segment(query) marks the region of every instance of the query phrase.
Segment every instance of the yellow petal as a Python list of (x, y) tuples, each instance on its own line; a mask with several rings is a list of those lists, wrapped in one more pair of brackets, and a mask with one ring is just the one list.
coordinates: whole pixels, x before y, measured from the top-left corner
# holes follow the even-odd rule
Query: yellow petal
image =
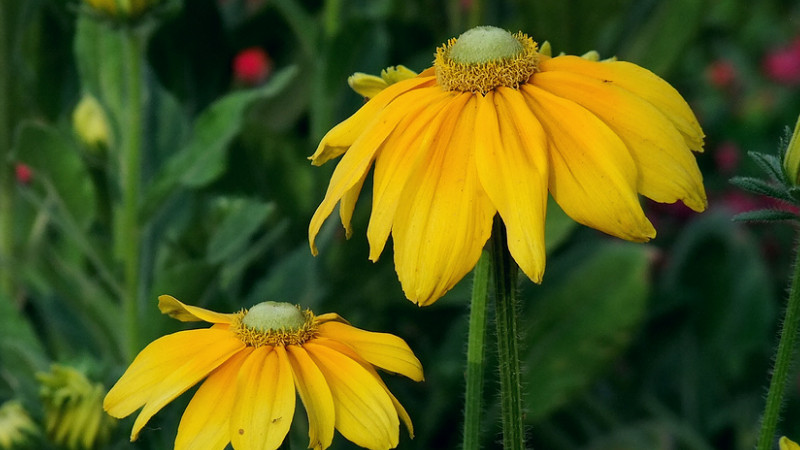
[(390, 398), (374, 377), (357, 362), (345, 355), (324, 345), (309, 340), (304, 347), (324, 376), (330, 388), (334, 403), (336, 427), (345, 438), (360, 446), (376, 450), (393, 448), (397, 446), (399, 439), (399, 419)]
[(476, 161), (481, 184), (505, 223), (509, 251), (524, 273), (535, 282), (541, 282), (545, 266), (544, 228), (547, 200), (548, 167), (547, 156), (547, 140), (537, 118), (533, 115), (519, 92), (508, 88), (500, 88), (479, 99), (476, 142)]
[(799, 445), (786, 437), (787, 436), (782, 436), (779, 440), (779, 449), (782, 450), (800, 450), (800, 445)]
[(332, 128), (322, 139), (316, 151), (310, 158), (313, 165), (320, 165), (344, 153), (373, 124), (383, 109), (397, 98), (405, 93), (423, 86), (429, 86), (435, 83), (435, 78), (429, 76), (425, 77), (419, 77), (396, 83), (384, 89), (378, 93), (349, 118)]
[(319, 324), (330, 321), (336, 321), (345, 323), (349, 323), (349, 322), (336, 313), (325, 313), (315, 317), (315, 323)]
[(347, 78), (348, 84), (355, 92), (368, 99), (375, 97), (380, 92), (390, 85), (381, 77), (359, 72), (357, 72)]
[(247, 347), (232, 357), (210, 374), (197, 391), (184, 412), (179, 425), (175, 443), (175, 450), (224, 449), (230, 441), (230, 416), (237, 393), (236, 388), (236, 380), (242, 364), (252, 351), (252, 347)]
[(427, 106), (435, 96), (431, 91), (440, 92), (438, 87), (413, 90), (399, 97), (380, 112), (370, 125), (355, 141), (352, 146), (338, 164), (332, 175), (325, 197), (312, 218), (309, 227), (309, 242), (312, 254), (317, 255), (315, 238), (325, 220), (331, 213), (339, 200), (362, 179), (372, 163), (374, 157), (383, 142), (393, 130), (406, 116), (415, 114)]
[(334, 435), (335, 419), (334, 401), (326, 380), (322, 373), (307, 353), (301, 346), (291, 345), (286, 347), (294, 376), (295, 386), (306, 409), (309, 423), (309, 448), (316, 449), (324, 449), (330, 446)]
[(459, 107), (459, 103), (452, 101), (454, 93), (441, 92), (436, 100), (418, 114), (407, 116), (388, 138), (376, 159), (373, 186), (373, 204), (367, 234), (370, 245), (370, 260), (377, 261), (383, 250), (391, 230), (398, 204), (411, 173), (417, 170), (422, 155), (429, 153), (444, 119), (454, 113), (454, 107)]
[(344, 194), (340, 202), (339, 212), (341, 221), (346, 232), (346, 238), (349, 239), (352, 235), (352, 226), (351, 222), (354, 209), (358, 199), (364, 182), (369, 171), (365, 171), (360, 180)]
[(237, 384), (237, 393), (230, 421), (231, 444), (235, 449), (274, 450), (280, 446), (287, 434), (291, 424), (295, 408), (295, 391), (292, 370), (285, 349), (281, 346), (272, 347), (264, 346), (255, 349), (242, 366)]
[(169, 295), (161, 295), (158, 299), (159, 301), (158, 306), (161, 312), (173, 318), (184, 322), (199, 321), (203, 321), (211, 323), (223, 323), (228, 324), (232, 323), (237, 314), (224, 314), (197, 307), (184, 304), (173, 297)]
[(670, 203), (680, 200), (696, 211), (703, 211), (707, 204), (701, 173), (694, 158), (681, 135), (669, 120), (650, 103), (624, 89), (597, 79), (566, 72), (544, 72), (536, 75), (532, 81), (536, 85), (558, 96), (574, 101), (589, 110), (607, 124), (627, 146), (637, 164), (640, 174), (638, 189), (642, 194), (658, 202)]
[(401, 374), (415, 381), (422, 381), (424, 378), (421, 364), (404, 340), (391, 334), (365, 331), (343, 323), (335, 322), (327, 322), (319, 326), (319, 336), (342, 342), (352, 347), (359, 356), (368, 362), (390, 372)]
[(399, 202), (392, 230), (394, 249), (395, 267), (407, 298), (421, 305), (431, 304), (447, 292), (471, 270), (477, 262), (483, 246), (490, 235), (492, 221), (495, 211), (479, 182), (474, 156), (476, 100), (472, 94), (464, 93), (452, 100), (454, 107), (448, 114), (435, 136), (430, 150), (423, 155), (416, 171), (411, 174)]
[(645, 216), (639, 203), (636, 187), (638, 171), (633, 160), (623, 142), (601, 121), (587, 110), (572, 102), (558, 97), (530, 84), (525, 84), (522, 89), (528, 105), (543, 127), (548, 137), (550, 164), (549, 189), (554, 198), (565, 213), (580, 223), (621, 238), (637, 242), (646, 241), (655, 236), (655, 230)]
[(673, 122), (676, 127), (682, 134), (688, 146), (695, 151), (702, 151), (704, 134), (698, 123), (694, 114), (682, 96), (667, 82), (650, 71), (632, 63), (622, 61), (594, 62), (575, 56), (562, 56), (540, 62), (540, 68), (541, 72), (554, 71), (562, 71), (571, 72), (599, 79), (606, 83), (612, 83), (631, 92), (649, 102)]
[[(192, 360), (207, 352), (207, 347), (214, 347), (223, 356), (233, 349), (232, 353), (245, 346), (228, 331), (209, 329), (198, 329), (179, 332), (162, 337), (151, 343), (140, 352), (122, 376), (104, 398), (104, 408), (111, 416), (119, 418), (126, 417), (145, 404), (153, 391), (168, 375), (183, 366), (192, 364)], [(216, 346), (223, 343), (222, 347)]]

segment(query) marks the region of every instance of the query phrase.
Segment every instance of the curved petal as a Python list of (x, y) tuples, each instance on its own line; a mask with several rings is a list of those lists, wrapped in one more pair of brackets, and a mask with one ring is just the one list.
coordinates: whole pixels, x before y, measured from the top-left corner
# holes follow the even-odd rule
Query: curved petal
[(184, 331), (160, 338), (149, 345), (141, 352), (106, 397), (106, 410), (112, 415), (140, 403), (143, 398), (146, 403), (134, 422), (130, 439), (135, 441), (140, 431), (151, 417), (167, 404), (199, 381), (243, 348), (244, 344), (229, 331), (205, 329)]
[(336, 313), (325, 313), (315, 317), (315, 322), (318, 324), (324, 323), (330, 321), (336, 321), (345, 323), (349, 323), (349, 322)]
[(702, 151), (704, 134), (694, 114), (684, 99), (669, 83), (650, 71), (630, 62), (618, 61), (593, 62), (580, 57), (567, 55), (549, 59), (541, 62), (539, 67), (542, 72), (553, 71), (563, 71), (576, 73), (601, 80), (606, 83), (612, 83), (635, 94), (649, 102), (669, 119), (682, 134), (688, 146), (695, 151)]
[(390, 85), (378, 93), (351, 116), (331, 129), (322, 139), (316, 151), (310, 158), (313, 165), (320, 165), (344, 153), (350, 146), (354, 144), (361, 134), (366, 131), (383, 109), (398, 97), (412, 90), (435, 83), (435, 78), (428, 76), (424, 78), (419, 76)]
[(122, 376), (104, 398), (104, 409), (112, 416), (118, 418), (126, 417), (142, 406), (146, 404), (161, 383), (171, 374), (184, 368), (192, 368), (200, 361), (211, 360), (213, 367), (209, 367), (192, 385), (244, 346), (231, 332), (223, 330), (199, 329), (179, 332), (162, 337), (151, 343), (140, 352)]
[(612, 235), (628, 240), (640, 242), (646, 241), (655, 236), (655, 230), (642, 211), (637, 195), (636, 185), (639, 171), (623, 142), (601, 121), (587, 110), (572, 102), (558, 97), (531, 84), (527, 84), (521, 89), (531, 110), (539, 120), (548, 136), (550, 163), (549, 190), (559, 206), (571, 217), (578, 222)]
[(328, 322), (320, 325), (319, 330), (319, 336), (342, 342), (350, 346), (363, 359), (372, 364), (390, 372), (401, 374), (415, 381), (422, 381), (424, 378), (421, 364), (404, 340), (391, 334), (365, 331), (340, 322)]
[(234, 448), (258, 450), (273, 450), (278, 448), (284, 440), (289, 430), (295, 410), (295, 390), (292, 370), (285, 349), (281, 346), (265, 346), (256, 348), (242, 366), (237, 383), (237, 393), (230, 420), (231, 443)]
[(210, 374), (197, 391), (187, 407), (180, 421), (174, 446), (175, 450), (224, 449), (230, 441), (230, 416), (237, 393), (236, 388), (236, 380), (242, 364), (252, 351), (252, 347), (247, 347), (236, 354)]
[(370, 245), (370, 258), (373, 262), (378, 260), (390, 233), (398, 204), (410, 175), (417, 170), (423, 155), (430, 152), (442, 122), (464, 105), (454, 99), (455, 94), (448, 92), (442, 92), (436, 101), (417, 115), (409, 116), (397, 127), (387, 140), (376, 160), (373, 187), (373, 204), (367, 234)]
[(294, 376), (295, 386), (306, 409), (309, 423), (309, 448), (316, 449), (324, 449), (329, 447), (333, 439), (335, 423), (335, 414), (334, 401), (328, 384), (323, 374), (303, 347), (296, 345), (290, 345), (286, 347)]
[(202, 321), (218, 324), (219, 323), (230, 324), (235, 320), (237, 314), (224, 314), (197, 307), (184, 304), (173, 297), (169, 295), (161, 295), (158, 299), (158, 307), (161, 312), (173, 318), (183, 322)]
[(566, 72), (543, 72), (534, 77), (533, 84), (561, 97), (572, 101), (586, 108), (606, 123), (627, 146), (637, 164), (640, 174), (638, 189), (642, 194), (658, 202), (670, 203), (680, 200), (696, 211), (703, 211), (707, 205), (701, 174), (696, 161), (681, 135), (669, 120), (650, 103), (624, 89), (597, 79)]
[(426, 107), (441, 89), (435, 87), (417, 89), (407, 92), (399, 97), (383, 109), (367, 128), (355, 141), (338, 164), (332, 175), (325, 197), (313, 215), (309, 227), (309, 242), (312, 254), (317, 255), (315, 238), (325, 220), (332, 212), (337, 202), (355, 185), (360, 181), (368, 170), (376, 153), (388, 136), (405, 117), (417, 114)]
[(367, 370), (351, 358), (316, 341), (308, 341), (304, 347), (326, 379), (334, 401), (336, 427), (345, 438), (360, 446), (372, 449), (387, 449), (396, 447), (399, 440), (399, 420), (390, 397), (386, 394), (384, 389)]
[(531, 112), (519, 91), (507, 88), (500, 88), (479, 99), (476, 142), (476, 161), (481, 184), (502, 218), (507, 230), (507, 239), (510, 253), (526, 275), (535, 282), (541, 282), (546, 260), (544, 233), (547, 198), (548, 169), (546, 136), (538, 120)]
[(496, 211), (480, 185), (475, 162), (474, 147), (477, 101), (472, 94), (463, 93), (451, 102), (458, 107), (456, 101), (463, 102), (463, 110), (453, 108), (436, 133), (430, 150), (423, 155), (417, 170), (411, 174), (399, 202), (392, 228), (395, 266), (406, 297), (422, 306), (431, 304), (447, 292), (474, 267), (491, 232), (492, 219)]
[(340, 201), (340, 206), (339, 210), (340, 218), (346, 233), (346, 238), (349, 239), (352, 235), (352, 216), (362, 188), (367, 176), (368, 171), (365, 171), (360, 180), (345, 193)]

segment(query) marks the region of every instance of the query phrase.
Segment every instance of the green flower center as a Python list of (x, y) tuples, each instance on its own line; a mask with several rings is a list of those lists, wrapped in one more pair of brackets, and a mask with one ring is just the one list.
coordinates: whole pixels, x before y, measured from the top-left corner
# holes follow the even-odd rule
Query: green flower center
[(523, 45), (510, 33), (505, 30), (491, 26), (479, 26), (465, 32), (458, 37), (455, 43), (450, 49), (450, 57), (454, 62), (464, 64), (476, 64), (505, 59), (510, 59), (519, 56), (524, 50)]
[(317, 327), (313, 313), (309, 310), (302, 311), (298, 306), (289, 303), (268, 301), (256, 305), (246, 311), (242, 312), (240, 319), (231, 325), (231, 330), (248, 346), (257, 347), (268, 345), (284, 345), (301, 344), (316, 336)]

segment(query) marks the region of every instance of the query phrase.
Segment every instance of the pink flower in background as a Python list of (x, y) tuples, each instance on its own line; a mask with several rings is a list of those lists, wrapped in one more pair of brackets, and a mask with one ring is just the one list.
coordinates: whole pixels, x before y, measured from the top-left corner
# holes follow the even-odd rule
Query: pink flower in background
[(716, 166), (719, 172), (727, 175), (731, 174), (735, 171), (739, 164), (741, 152), (737, 144), (731, 141), (725, 141), (716, 148), (713, 155)]
[(29, 166), (22, 163), (17, 163), (15, 167), (15, 174), (17, 181), (21, 184), (25, 185), (29, 184), (32, 178), (33, 173)]
[(272, 71), (272, 61), (268, 54), (261, 48), (257, 47), (250, 47), (239, 52), (234, 59), (233, 65), (234, 77), (236, 81), (248, 86), (254, 86), (263, 83), (268, 78)]
[(763, 61), (763, 70), (767, 77), (774, 81), (785, 84), (792, 85), (800, 84), (800, 38), (796, 38), (790, 45), (772, 50), (768, 52)]
[(706, 75), (710, 83), (715, 87), (722, 89), (727, 89), (731, 88), (738, 78), (737, 70), (734, 64), (727, 60), (721, 59), (713, 62), (706, 68)]

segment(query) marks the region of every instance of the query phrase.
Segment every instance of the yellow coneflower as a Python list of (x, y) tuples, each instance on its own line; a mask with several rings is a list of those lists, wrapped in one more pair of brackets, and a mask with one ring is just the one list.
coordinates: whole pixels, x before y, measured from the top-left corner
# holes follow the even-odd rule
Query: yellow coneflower
[(286, 437), (294, 414), (296, 392), (305, 406), (309, 421), (309, 448), (324, 449), (331, 444), (335, 428), (348, 440), (369, 449), (390, 449), (398, 445), (399, 421), (403, 421), (413, 437), (412, 423), (407, 413), (383, 382), (373, 366), (420, 381), (423, 377), (421, 364), (403, 340), (393, 335), (366, 331), (353, 327), (336, 314), (330, 313), (318, 316), (289, 303), (265, 302), (238, 313), (223, 314), (184, 304), (169, 296), (160, 296), (159, 307), (162, 312), (182, 321), (204, 321), (214, 324), (209, 328), (184, 331), (162, 337), (148, 345), (135, 359), (106, 397), (103, 407), (114, 417), (124, 417), (143, 407), (133, 426), (131, 440), (135, 440), (143, 427), (154, 414), (179, 395), (205, 378), (183, 414), (176, 437), (175, 448), (223, 448), (230, 442), (235, 449), (277, 449)]
[(800, 450), (800, 445), (789, 439), (785, 436), (782, 436), (779, 440), (779, 449), (782, 450)]
[(630, 241), (648, 241), (656, 232), (639, 205), (638, 193), (659, 202), (681, 201), (697, 212), (707, 207), (702, 177), (691, 151), (702, 151), (703, 133), (688, 105), (673, 87), (654, 74), (630, 62), (563, 55), (554, 57), (541, 52), (530, 37), (491, 27), (477, 27), (437, 49), (434, 66), (407, 80), (397, 82), (378, 93), (358, 111), (326, 134), (311, 159), (316, 166), (341, 155), (324, 198), (308, 227), (311, 251), (316, 255), (315, 236), (338, 202), (343, 225), (350, 236), (352, 211), (370, 168), (374, 162), (373, 205), (367, 233), (372, 261), (379, 259), (390, 233), (393, 239), (396, 270), (407, 298), (423, 306), (442, 296), (473, 268), (492, 229), (493, 216), (499, 214), (507, 229), (509, 251), (524, 272), (535, 282), (541, 281), (545, 265), (544, 228), (548, 190), (567, 215), (582, 224)]

